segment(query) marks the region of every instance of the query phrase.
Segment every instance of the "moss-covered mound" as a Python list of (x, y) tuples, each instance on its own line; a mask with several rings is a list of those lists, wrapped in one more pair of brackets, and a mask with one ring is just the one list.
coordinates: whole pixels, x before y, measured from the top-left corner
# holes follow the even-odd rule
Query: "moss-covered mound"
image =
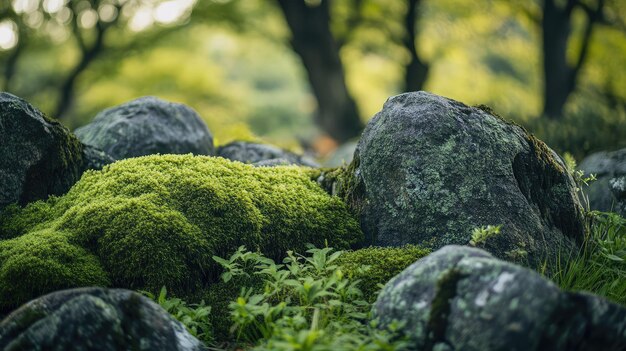
[(346, 252), (338, 258), (337, 263), (342, 271), (346, 274), (353, 280), (360, 280), (359, 287), (362, 290), (364, 299), (372, 303), (376, 300), (378, 293), (382, 286), (406, 268), (421, 258), (429, 254), (430, 250), (413, 245), (406, 245), (402, 247), (369, 247), (358, 250)]
[[(183, 294), (217, 277), (217, 268), (212, 255), (227, 256), (242, 244), (278, 260), (289, 249), (304, 251), (307, 242), (320, 247), (326, 245), (344, 249), (360, 241), (362, 234), (357, 223), (338, 197), (329, 196), (313, 181), (309, 170), (293, 166), (259, 168), (219, 158), (185, 155), (166, 155), (127, 159), (108, 166), (101, 171), (89, 171), (65, 196), (31, 204), (24, 209), (10, 208), (0, 219), (0, 309), (15, 306), (47, 291), (73, 286), (98, 285), (155, 290), (163, 285)], [(29, 279), (15, 278), (27, 270)]]

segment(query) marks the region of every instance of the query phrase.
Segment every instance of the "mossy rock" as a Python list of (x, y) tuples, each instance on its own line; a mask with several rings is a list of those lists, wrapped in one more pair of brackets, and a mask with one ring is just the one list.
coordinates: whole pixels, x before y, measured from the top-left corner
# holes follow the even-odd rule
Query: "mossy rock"
[(197, 351), (206, 350), (205, 346), (187, 331), (184, 325), (176, 320), (161, 307), (149, 299), (135, 292), (121, 289), (82, 288), (54, 292), (36, 299), (24, 305), (0, 322), (0, 350), (48, 350), (52, 351), (73, 350), (78, 351), (99, 350), (104, 351), (127, 350)]
[(0, 138), (2, 145), (0, 152), (0, 209), (11, 203), (18, 203), (22, 205), (35, 200), (44, 199), (51, 195), (59, 195), (65, 193), (80, 177), (84, 169), (83, 146), (74, 135), (59, 123), (50, 119), (26, 101), (8, 93), (0, 93)]
[(358, 144), (353, 162), (342, 172), (327, 172), (334, 182), (331, 187), (322, 179), (322, 185), (343, 197), (354, 212), (359, 216), (367, 244), (378, 246), (397, 246), (413, 244), (436, 249), (449, 244), (470, 244), (473, 229), (490, 225), (501, 225), (500, 233), (480, 245), (498, 257), (536, 267), (547, 262), (552, 265), (558, 257), (572, 253), (583, 240), (584, 230), (582, 210), (576, 194), (575, 184), (559, 156), (542, 142), (517, 125), (508, 122), (485, 107), (473, 108), (456, 101), (424, 92), (416, 92), (390, 97), (382, 109), (368, 124)]
[[(261, 252), (274, 259), (281, 259), (287, 250), (305, 251), (307, 243), (321, 247), (327, 244), (339, 248), (347, 248), (363, 239), (357, 222), (340, 198), (330, 196), (311, 179), (311, 170), (294, 166), (259, 168), (214, 157), (183, 155), (164, 155), (127, 159), (107, 166), (101, 171), (88, 171), (76, 185), (64, 196), (32, 204), (22, 209), (13, 206), (0, 220), (0, 258), (0, 271), (6, 270), (10, 262), (18, 258), (13, 253), (16, 247), (30, 245), (32, 252), (21, 252), (25, 260), (41, 260), (39, 245), (46, 245), (40, 233), (58, 238), (90, 255), (106, 274), (78, 282), (69, 279), (67, 286), (105, 285), (105, 278), (110, 280), (111, 286), (155, 291), (164, 285), (181, 297), (215, 280), (220, 271), (212, 255), (224, 257), (241, 245)], [(0, 279), (0, 295), (7, 298), (0, 300), (0, 309), (14, 306), (47, 290), (45, 283), (39, 280), (19, 280)], [(59, 260), (58, 264), (62, 266), (66, 260)], [(7, 295), (18, 290), (18, 295)]]
[(419, 260), (388, 282), (380, 294), (372, 310), (380, 328), (384, 329), (395, 325), (399, 337), (407, 337), (410, 350), (623, 350), (626, 346), (626, 308), (590, 294), (565, 292), (535, 271), (497, 259), (483, 250), (451, 244)]

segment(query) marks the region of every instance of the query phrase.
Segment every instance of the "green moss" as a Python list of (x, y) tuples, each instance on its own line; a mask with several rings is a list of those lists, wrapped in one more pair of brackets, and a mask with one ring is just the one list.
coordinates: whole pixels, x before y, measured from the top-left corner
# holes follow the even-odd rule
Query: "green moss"
[(30, 204), (27, 208), (23, 208), (16, 204), (10, 205), (3, 209), (0, 215), (0, 223), (5, 224), (0, 227), (0, 240), (9, 239), (20, 236), (33, 229), (38, 225), (49, 220), (53, 219), (54, 214), (51, 210), (51, 206), (54, 202), (55, 197), (51, 197), (48, 201), (37, 201)]
[(97, 257), (82, 248), (70, 243), (67, 234), (50, 229), (45, 229), (40, 231), (35, 231), (16, 238), (0, 242), (0, 310), (11, 308), (48, 292), (79, 286), (109, 286), (110, 282)]
[(372, 303), (376, 300), (381, 285), (385, 284), (392, 278), (419, 259), (429, 254), (430, 250), (414, 245), (408, 245), (401, 247), (371, 247), (353, 251), (347, 252), (340, 256), (337, 263), (342, 271), (352, 279), (357, 279), (361, 281), (359, 287), (362, 291), (366, 300)]
[[(113, 286), (156, 291), (163, 285), (182, 296), (216, 279), (219, 269), (211, 257), (228, 255), (241, 245), (260, 251), (275, 259), (281, 258), (287, 250), (305, 251), (307, 242), (321, 247), (327, 244), (339, 248), (347, 248), (363, 239), (360, 228), (340, 198), (329, 195), (310, 179), (309, 170), (294, 166), (259, 168), (219, 158), (185, 155), (158, 155), (123, 160), (107, 166), (101, 171), (88, 171), (66, 195), (47, 202), (39, 202), (17, 211), (9, 218), (3, 218), (0, 227), (21, 236), (6, 242), (18, 243), (39, 234), (31, 231), (42, 229), (59, 233), (67, 243), (83, 249), (98, 257)], [(35, 261), (39, 255), (36, 246), (31, 254), (23, 253)], [(6, 286), (12, 281), (0, 279), (0, 286)], [(81, 286), (71, 280), (68, 285)], [(39, 285), (35, 279), (30, 285)]]

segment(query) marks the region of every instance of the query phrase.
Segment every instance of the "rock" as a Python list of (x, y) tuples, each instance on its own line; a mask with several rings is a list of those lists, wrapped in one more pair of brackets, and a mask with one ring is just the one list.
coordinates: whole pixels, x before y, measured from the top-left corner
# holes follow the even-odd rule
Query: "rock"
[(591, 174), (595, 174), (598, 180), (592, 181), (588, 187), (583, 187), (583, 192), (588, 197), (590, 209), (608, 212), (609, 211), (616, 212), (626, 217), (626, 148), (612, 152), (600, 152), (590, 155), (581, 162), (578, 168), (584, 171), (587, 177)]
[(205, 124), (194, 110), (182, 104), (172, 103), (153, 97), (143, 97), (103, 111), (98, 114), (90, 124), (79, 128), (75, 132), (77, 136), (83, 143), (99, 148), (116, 160), (153, 154), (182, 154), (191, 153), (199, 155), (213, 155), (213, 137)]
[(0, 209), (11, 203), (18, 202), (22, 205), (35, 200), (44, 199), (51, 195), (59, 195), (65, 193), (80, 177), (84, 169), (83, 146), (70, 132), (59, 123), (48, 118), (41, 112), (24, 100), (7, 93), (0, 93), (0, 138), (2, 145), (0, 152)]
[(151, 350), (202, 350), (206, 349), (196, 338), (189, 334), (185, 327), (154, 302), (130, 290), (95, 288), (84, 288), (55, 292), (31, 301), (9, 315), (0, 324), (0, 350)]
[(349, 164), (352, 162), (353, 158), (358, 142), (356, 141), (350, 141), (343, 144), (336, 149), (327, 159), (324, 163), (324, 167), (334, 168)]
[(217, 155), (230, 160), (253, 164), (260, 166), (270, 166), (290, 164), (299, 165), (316, 168), (319, 164), (305, 156), (300, 156), (291, 152), (287, 151), (271, 145), (241, 141), (236, 141), (217, 148)]
[(116, 161), (110, 156), (103, 151), (99, 149), (89, 145), (84, 145), (83, 157), (84, 159), (84, 164), (83, 169), (89, 169), (100, 170), (106, 165)]
[(594, 295), (563, 292), (554, 284), (533, 271), (495, 258), (486, 252), (478, 249), (460, 246), (447, 246), (434, 253), (417, 261), (386, 284), (373, 307), (374, 318), (379, 318), (379, 326), (384, 329), (394, 323), (400, 322), (399, 334), (409, 337), (410, 349), (425, 350), (620, 350), (626, 349), (626, 309)]
[(449, 244), (469, 244), (474, 228), (490, 225), (501, 225), (500, 233), (481, 244), (495, 256), (534, 266), (548, 261), (552, 262), (576, 247), (576, 242), (583, 240), (583, 217), (573, 181), (560, 157), (543, 143), (518, 126), (504, 120), (486, 108), (472, 108), (453, 100), (424, 92), (414, 92), (391, 97), (380, 112), (369, 122), (360, 140), (353, 160), (340, 183), (340, 194), (360, 217), (367, 244), (383, 246), (420, 245), (436, 249)]

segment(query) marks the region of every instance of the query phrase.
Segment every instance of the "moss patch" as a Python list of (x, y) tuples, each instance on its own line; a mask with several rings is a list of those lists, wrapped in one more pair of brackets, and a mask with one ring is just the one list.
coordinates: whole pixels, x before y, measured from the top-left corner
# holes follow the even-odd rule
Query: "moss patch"
[(69, 243), (69, 234), (49, 229), (35, 231), (15, 239), (0, 241), (0, 308), (14, 307), (35, 297), (53, 291), (79, 286), (87, 286), (91, 285), (106, 286), (111, 285), (108, 275), (104, 270), (97, 257), (80, 247)]
[(385, 284), (395, 276), (419, 259), (429, 254), (430, 250), (413, 245), (407, 245), (402, 247), (371, 247), (353, 251), (347, 252), (340, 256), (337, 263), (342, 271), (350, 278), (354, 280), (360, 280), (359, 288), (362, 290), (364, 297), (368, 302), (373, 303), (376, 299), (381, 286)]
[[(165, 285), (174, 292), (185, 295), (201, 285), (214, 281), (219, 271), (211, 256), (227, 256), (242, 244), (277, 260), (288, 250), (305, 251), (307, 242), (321, 247), (327, 244), (339, 248), (347, 248), (363, 239), (358, 224), (339, 197), (329, 195), (311, 179), (309, 170), (294, 166), (258, 168), (219, 158), (185, 155), (164, 155), (128, 159), (109, 165), (101, 171), (90, 171), (64, 196), (45, 202), (34, 203), (22, 210), (13, 209), (11, 215), (1, 218), (0, 227), (6, 240), (0, 248), (0, 270), (6, 269), (7, 260), (14, 259), (14, 248), (40, 236), (38, 229), (53, 233), (66, 243), (97, 257), (113, 286), (154, 291)], [(33, 297), (49, 289), (38, 279), (29, 281), (14, 298), (2, 299), (0, 308), (24, 302), (26, 296)], [(33, 241), (31, 252), (21, 254), (35, 261), (40, 258), (37, 248), (39, 241)], [(7, 293), (14, 280), (0, 278), (0, 296)], [(104, 285), (102, 280), (95, 280), (85, 284), (81, 281), (68, 280), (69, 286)], [(34, 295), (25, 290), (30, 287), (39, 291)]]

